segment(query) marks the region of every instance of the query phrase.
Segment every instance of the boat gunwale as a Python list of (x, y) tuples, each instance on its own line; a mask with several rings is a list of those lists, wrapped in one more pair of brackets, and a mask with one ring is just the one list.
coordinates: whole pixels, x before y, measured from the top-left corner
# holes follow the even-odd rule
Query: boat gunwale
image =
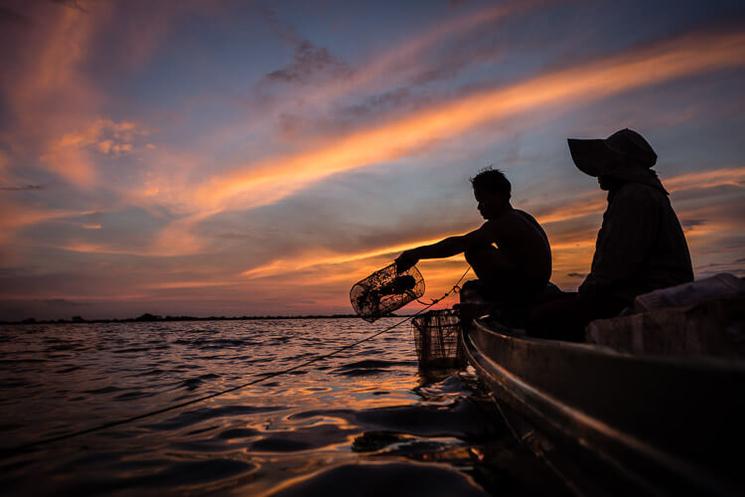
[(505, 339), (517, 343), (522, 343), (549, 349), (563, 349), (578, 353), (582, 352), (593, 355), (606, 357), (611, 360), (624, 360), (650, 364), (714, 370), (725, 372), (733, 372), (745, 374), (745, 360), (708, 356), (666, 356), (654, 354), (647, 354), (641, 355), (618, 351), (605, 345), (582, 342), (573, 342), (562, 340), (516, 335), (495, 330), (483, 322), (486, 316), (482, 316), (473, 320), (473, 325), (479, 327), (481, 332), (495, 335), (501, 339)]

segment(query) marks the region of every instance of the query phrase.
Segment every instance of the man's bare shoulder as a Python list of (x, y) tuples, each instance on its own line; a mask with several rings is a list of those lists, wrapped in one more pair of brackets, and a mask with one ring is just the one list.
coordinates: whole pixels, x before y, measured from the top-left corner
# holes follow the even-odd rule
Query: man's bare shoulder
[(526, 219), (534, 219), (530, 215), (523, 211), (515, 209), (511, 209), (501, 215), (497, 218), (486, 221), (482, 227), (490, 231), (501, 231), (524, 223)]
[(513, 237), (519, 234), (524, 234), (528, 236), (533, 233), (540, 234), (542, 238), (546, 238), (545, 232), (538, 221), (530, 214), (522, 210), (514, 209), (496, 219), (488, 221), (484, 225), (489, 225), (486, 229), (490, 234), (490, 238), (498, 238), (502, 236), (506, 236)]
[(513, 221), (507, 218), (507, 216), (500, 216), (499, 218), (487, 220), (481, 226), (481, 227), (474, 231), (474, 233), (478, 232), (481, 240), (488, 243), (494, 243), (503, 237), (503, 234), (510, 232), (510, 231), (514, 225)]

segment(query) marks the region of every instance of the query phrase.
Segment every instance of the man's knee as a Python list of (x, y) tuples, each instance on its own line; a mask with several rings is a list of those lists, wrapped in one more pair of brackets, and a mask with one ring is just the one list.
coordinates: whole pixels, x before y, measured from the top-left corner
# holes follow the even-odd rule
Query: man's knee
[(493, 246), (484, 245), (482, 246), (473, 246), (466, 249), (464, 253), (465, 258), (468, 263), (473, 267), (482, 265), (491, 253), (495, 252), (496, 250)]
[(484, 284), (479, 280), (467, 280), (462, 286), (459, 293), (461, 303), (471, 302), (483, 300), (486, 298)]

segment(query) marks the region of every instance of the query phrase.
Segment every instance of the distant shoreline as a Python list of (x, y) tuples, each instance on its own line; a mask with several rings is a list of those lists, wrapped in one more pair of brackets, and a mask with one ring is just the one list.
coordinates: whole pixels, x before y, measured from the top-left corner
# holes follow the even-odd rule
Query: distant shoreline
[[(307, 319), (338, 319), (359, 318), (356, 314), (309, 315), (273, 315), (251, 316), (236, 316), (232, 317), (222, 316), (197, 317), (191, 316), (160, 316), (147, 313), (135, 318), (110, 319), (85, 319), (79, 316), (76, 316), (70, 319), (60, 319), (38, 320), (34, 318), (29, 318), (19, 321), (0, 321), (0, 325), (23, 325), (46, 324), (90, 324), (121, 323), (158, 322), (199, 321), (228, 321), (251, 320), (284, 320)], [(404, 315), (390, 314), (382, 317), (407, 317)]]

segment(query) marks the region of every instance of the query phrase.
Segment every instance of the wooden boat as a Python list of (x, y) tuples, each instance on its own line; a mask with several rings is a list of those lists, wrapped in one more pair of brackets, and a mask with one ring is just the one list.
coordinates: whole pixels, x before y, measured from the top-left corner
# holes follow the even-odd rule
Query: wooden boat
[(532, 338), (517, 335), (510, 329), (484, 317), (476, 320), (462, 335), (467, 359), (487, 385), (512, 431), (562, 477), (576, 495), (745, 495), (745, 366), (742, 361), (701, 358), (671, 358), (623, 354), (602, 346)]

